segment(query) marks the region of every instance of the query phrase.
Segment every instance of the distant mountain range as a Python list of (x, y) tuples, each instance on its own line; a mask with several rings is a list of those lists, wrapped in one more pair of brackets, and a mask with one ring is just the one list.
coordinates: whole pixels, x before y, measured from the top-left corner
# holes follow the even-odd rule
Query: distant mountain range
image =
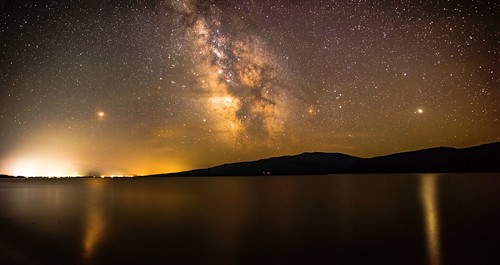
[(339, 153), (304, 153), (292, 156), (274, 157), (255, 161), (226, 164), (205, 169), (199, 169), (175, 173), (150, 175), (154, 177), (187, 176), (249, 176), (272, 175), (304, 175), (327, 174), (386, 173), (440, 173), (463, 172), (500, 172), (500, 142), (459, 149), (447, 147), (439, 147), (415, 151), (399, 153), (371, 158), (361, 158)]

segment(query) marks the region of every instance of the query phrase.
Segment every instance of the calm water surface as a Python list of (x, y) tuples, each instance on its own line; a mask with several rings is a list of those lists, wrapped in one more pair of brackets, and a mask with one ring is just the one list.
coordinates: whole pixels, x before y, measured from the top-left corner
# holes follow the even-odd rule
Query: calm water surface
[(0, 179), (0, 264), (443, 264), (500, 264), (500, 174), (394, 174), (390, 175), (354, 175), (242, 177), (171, 178), (110, 179)]

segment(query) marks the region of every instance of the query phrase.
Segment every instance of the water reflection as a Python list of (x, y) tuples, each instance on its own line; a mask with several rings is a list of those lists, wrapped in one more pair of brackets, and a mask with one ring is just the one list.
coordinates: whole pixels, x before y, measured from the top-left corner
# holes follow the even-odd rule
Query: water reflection
[(96, 247), (102, 240), (106, 225), (105, 224), (105, 220), (103, 214), (103, 208), (102, 199), (105, 182), (101, 180), (97, 179), (93, 179), (89, 181), (88, 186), (89, 191), (87, 197), (86, 218), (84, 230), (83, 243), (83, 252), (84, 256), (87, 261), (91, 259), (95, 251)]
[[(500, 201), (497, 188), (500, 184), (499, 175), (480, 175), (476, 174), (404, 175), (391, 174), (387, 175), (353, 175), (254, 177), (118, 179), (0, 180), (0, 264), (20, 264), (10, 260), (15, 252), (39, 264), (435, 264), (472, 264), (480, 256), (483, 265), (497, 254), (491, 242), (496, 242), (500, 217), (496, 207)], [(4, 258), (1, 253), (10, 253)]]
[(439, 265), (441, 260), (440, 245), (438, 205), (438, 182), (438, 175), (432, 174), (426, 174), (421, 177), (420, 194), (423, 207), (423, 212), (425, 220), (425, 232), (427, 243), (427, 248), (429, 260), (431, 265)]

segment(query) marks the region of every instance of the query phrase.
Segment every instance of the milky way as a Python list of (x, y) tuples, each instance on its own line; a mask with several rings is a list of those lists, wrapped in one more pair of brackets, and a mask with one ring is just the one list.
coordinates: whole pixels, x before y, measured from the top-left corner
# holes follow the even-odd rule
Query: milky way
[(309, 151), (340, 152), (365, 157), (437, 146), (465, 147), (500, 140), (499, 36), (498, 19), (499, 5), (491, 1), (292, 1), (278, 0), (206, 1), (184, 0), (28, 1), (3, 1), (0, 8), (0, 173), (33, 175), (138, 174), (168, 172)]
[(271, 139), (275, 135), (283, 131), (283, 107), (285, 103), (279, 92), (281, 88), (278, 79), (278, 66), (271, 58), (264, 46), (256, 36), (238, 36), (242, 34), (225, 33), (226, 30), (219, 16), (220, 11), (214, 6), (208, 6), (204, 12), (202, 7), (191, 1), (186, 1), (178, 8), (179, 12), (187, 18), (186, 40), (191, 44), (191, 56), (194, 63), (199, 88), (208, 94), (208, 99), (203, 97), (201, 103), (206, 109), (215, 128), (223, 132), (221, 136), (225, 139), (240, 143), (251, 137), (263, 134), (263, 140)]

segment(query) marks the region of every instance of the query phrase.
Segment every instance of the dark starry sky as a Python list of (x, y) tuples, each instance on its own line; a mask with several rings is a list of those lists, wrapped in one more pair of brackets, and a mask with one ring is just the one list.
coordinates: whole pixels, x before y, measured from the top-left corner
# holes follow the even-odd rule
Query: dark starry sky
[(437, 146), (463, 147), (500, 140), (499, 34), (498, 25), (499, 5), (491, 1), (284, 1), (277, 0), (213, 1), (178, 0), (78, 1), (7, 1), (0, 2), (0, 173), (29, 175), (142, 174), (176, 171), (238, 161), (310, 151), (340, 152), (365, 157)]

